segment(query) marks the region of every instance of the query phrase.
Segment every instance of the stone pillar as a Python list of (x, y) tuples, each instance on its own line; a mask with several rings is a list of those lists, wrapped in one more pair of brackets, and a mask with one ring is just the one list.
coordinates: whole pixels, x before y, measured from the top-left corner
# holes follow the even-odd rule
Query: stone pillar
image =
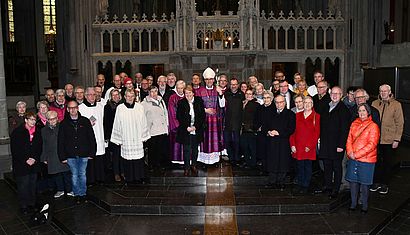
[(9, 144), (8, 125), (7, 103), (6, 100), (6, 87), (4, 67), (3, 40), (2, 32), (1, 25), (2, 27), (1, 21), (2, 17), (0, 11), (0, 178), (3, 178), (3, 173), (11, 170), (11, 161)]

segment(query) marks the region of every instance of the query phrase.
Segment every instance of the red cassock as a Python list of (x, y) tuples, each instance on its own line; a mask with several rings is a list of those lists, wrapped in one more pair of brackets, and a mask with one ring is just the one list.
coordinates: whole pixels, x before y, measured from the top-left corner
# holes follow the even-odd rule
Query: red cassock
[[(313, 110), (309, 116), (305, 118), (303, 111), (296, 114), (296, 128), (294, 133), (290, 137), (290, 146), (296, 146), (296, 153), (292, 153), (293, 157), (298, 160), (316, 160), (316, 150), (318, 139), (320, 136), (320, 115)], [(310, 150), (307, 152), (305, 151), (306, 147)]]

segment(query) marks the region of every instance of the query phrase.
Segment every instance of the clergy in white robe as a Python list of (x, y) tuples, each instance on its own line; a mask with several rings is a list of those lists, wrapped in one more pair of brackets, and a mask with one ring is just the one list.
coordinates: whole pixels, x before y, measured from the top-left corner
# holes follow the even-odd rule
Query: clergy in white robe
[(97, 150), (95, 158), (88, 161), (87, 170), (87, 184), (93, 184), (97, 182), (104, 182), (105, 180), (104, 164), (105, 152), (105, 144), (103, 123), (104, 111), (104, 106), (100, 103), (96, 101), (96, 93), (94, 87), (87, 87), (85, 94), (85, 98), (84, 102), (79, 106), (79, 111), (81, 115), (89, 119), (93, 128), (97, 145)]
[(141, 104), (135, 102), (135, 90), (127, 90), (125, 93), (125, 103), (119, 105), (117, 108), (112, 131), (111, 138), (111, 142), (121, 146), (121, 155), (124, 160), (124, 173), (126, 182), (135, 182), (133, 181), (141, 182), (144, 177), (144, 152), (143, 143), (148, 140), (150, 136), (145, 115), (144, 108)]

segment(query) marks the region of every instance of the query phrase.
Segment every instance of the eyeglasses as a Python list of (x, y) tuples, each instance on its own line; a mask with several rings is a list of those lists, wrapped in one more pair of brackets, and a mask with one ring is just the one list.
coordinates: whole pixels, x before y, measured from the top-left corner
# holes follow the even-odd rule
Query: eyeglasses
[(367, 97), (365, 96), (359, 96), (355, 97), (355, 99), (365, 99)]

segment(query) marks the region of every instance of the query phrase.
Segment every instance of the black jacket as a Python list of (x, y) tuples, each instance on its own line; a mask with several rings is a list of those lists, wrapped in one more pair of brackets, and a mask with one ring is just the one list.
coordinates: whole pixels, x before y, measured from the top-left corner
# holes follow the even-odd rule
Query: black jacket
[(343, 152), (339, 153), (335, 150), (338, 148), (341, 148), (345, 150), (346, 146), (347, 137), (349, 132), (350, 124), (350, 115), (349, 111), (342, 101), (340, 101), (330, 113), (328, 104), (327, 112), (320, 114), (320, 126), (321, 130), (320, 137), (320, 143), (319, 158), (328, 159), (337, 159), (343, 156)]
[[(188, 101), (186, 97), (178, 102), (176, 117), (179, 122), (179, 126), (177, 130), (177, 134), (176, 139), (177, 142), (183, 144), (189, 144), (189, 133), (186, 129), (190, 126), (191, 120), (190, 109)], [(203, 134), (205, 126), (205, 113), (203, 101), (200, 97), (194, 97), (194, 101), (193, 103), (195, 116), (194, 125), (196, 129), (195, 131), (198, 143), (203, 142)]]
[(158, 94), (161, 96), (165, 103), (168, 108), (168, 102), (171, 95), (175, 93), (175, 92), (167, 87), (164, 94), (162, 95), (159, 91), (158, 89)]
[(274, 137), (268, 136), (267, 141), (268, 149), (266, 157), (266, 168), (268, 172), (287, 172), (290, 166), (291, 158), (290, 144), (289, 139), (295, 130), (296, 126), (296, 117), (295, 113), (290, 110), (285, 108), (279, 115), (276, 109), (271, 109), (271, 113), (269, 115), (268, 131), (274, 130), (278, 131), (279, 135)]
[(256, 110), (254, 124), (255, 124), (254, 129), (258, 131), (261, 136), (266, 136), (267, 134), (268, 129), (268, 125), (271, 121), (270, 116), (271, 116), (271, 112), (275, 112), (276, 110), (275, 104), (273, 102), (272, 104), (266, 107), (267, 106), (263, 105), (258, 106)]
[(96, 154), (96, 148), (97, 148), (95, 136), (89, 119), (84, 117), (79, 113), (77, 121), (72, 120), (71, 116), (67, 114), (64, 119), (61, 123), (58, 135), (58, 154), (61, 161), (78, 156), (81, 157), (94, 157)]
[(104, 131), (104, 136), (106, 140), (110, 140), (113, 126), (113, 123), (115, 118), (116, 110), (118, 106), (121, 102), (116, 103), (111, 100), (109, 100), (104, 107), (104, 117), (103, 121)]
[(242, 132), (256, 132), (255, 125), (255, 114), (257, 110), (260, 105), (256, 100), (255, 98), (252, 100), (247, 102), (247, 103), (243, 109), (242, 114)]
[(331, 101), (331, 99), (329, 93), (327, 93), (320, 99), (319, 100), (319, 95), (317, 94), (312, 98), (314, 103), (314, 109), (317, 113), (321, 115), (321, 116), (327, 113), (328, 113), (329, 108), (329, 104)]
[(242, 122), (242, 117), (243, 101), (245, 98), (243, 92), (239, 90), (235, 93), (234, 94), (231, 90), (227, 90), (224, 94), (224, 95), (226, 102), (225, 121), (225, 125), (224, 130), (229, 131), (240, 131)]
[[(31, 142), (30, 141), (29, 131), (25, 127), (25, 122), (14, 129), (11, 135), (11, 140), (10, 147), (11, 145), (12, 162), (13, 172), (15, 176), (22, 176), (34, 173), (36, 173), (40, 170), (39, 165), (40, 157), (42, 150), (42, 141), (41, 132), (40, 128), (36, 127), (36, 131), (34, 132), (34, 136)], [(30, 157), (36, 160), (32, 166), (29, 166), (26, 162)]]

